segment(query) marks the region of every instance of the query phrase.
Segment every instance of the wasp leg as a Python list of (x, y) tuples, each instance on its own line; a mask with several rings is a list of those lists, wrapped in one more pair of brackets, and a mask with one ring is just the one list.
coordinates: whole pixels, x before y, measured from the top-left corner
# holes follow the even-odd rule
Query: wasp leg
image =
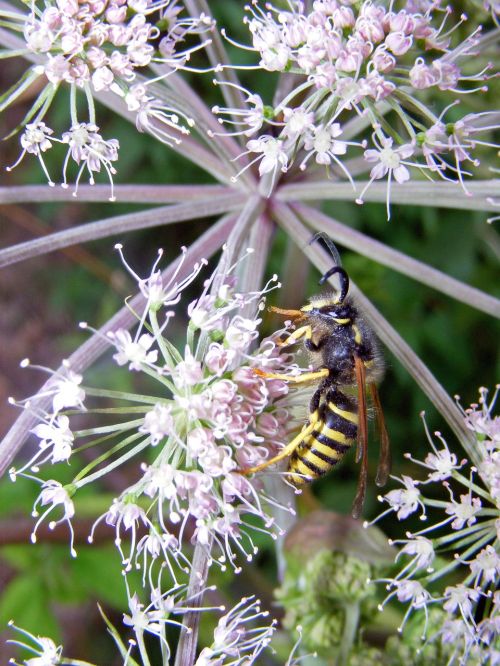
[(269, 373), (258, 368), (254, 368), (254, 373), (262, 377), (272, 379), (278, 379), (289, 382), (296, 383), (305, 383), (328, 377), (330, 371), (326, 368), (317, 371), (304, 373), (297, 375), (292, 375)]
[(298, 328), (286, 338), (284, 340), (280, 340), (278, 344), (280, 346), (287, 346), (292, 344), (299, 340), (299, 339), (305, 335), (306, 341), (310, 341), (312, 336), (312, 329), (310, 325), (305, 325)]
[(378, 466), (375, 481), (377, 486), (384, 486), (388, 479), (391, 469), (391, 461), (390, 442), (385, 423), (385, 421), (376, 385), (372, 383), (370, 386), (370, 391), (375, 411), (380, 440), (380, 450)]
[(357, 356), (355, 356), (355, 364), (356, 378), (358, 390), (358, 443), (356, 453), (356, 462), (361, 461), (357, 492), (353, 503), (352, 514), (353, 518), (358, 518), (361, 514), (366, 492), (368, 467), (367, 444), (367, 423), (366, 400), (366, 386), (365, 367), (363, 361)]
[(262, 470), (269, 466), (274, 464), (290, 456), (301, 443), (314, 429), (316, 422), (319, 417), (319, 412), (310, 415), (308, 425), (303, 427), (300, 433), (274, 457), (259, 465), (250, 468), (235, 470), (239, 473), (246, 476)]

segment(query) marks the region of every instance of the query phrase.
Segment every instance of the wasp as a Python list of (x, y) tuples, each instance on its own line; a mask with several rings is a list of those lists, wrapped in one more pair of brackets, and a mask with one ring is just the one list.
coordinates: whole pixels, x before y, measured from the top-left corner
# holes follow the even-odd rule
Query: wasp
[(323, 240), (336, 264), (320, 278), (321, 285), (335, 276), (337, 286), (333, 292), (313, 297), (299, 311), (271, 307), (272, 311), (294, 320), (295, 330), (280, 342), (280, 346), (287, 346), (302, 341), (310, 356), (313, 370), (297, 375), (275, 374), (256, 369), (257, 374), (266, 378), (280, 379), (297, 385), (319, 382), (310, 400), (308, 420), (297, 435), (274, 457), (257, 466), (239, 471), (246, 475), (257, 472), (285, 458), (289, 458), (287, 480), (298, 487), (329, 472), (356, 442), (356, 462), (361, 462), (357, 492), (353, 503), (352, 516), (360, 517), (366, 492), (368, 464), (367, 453), (368, 436), (367, 413), (367, 391), (372, 401), (380, 437), (380, 455), (375, 484), (381, 486), (385, 484), (390, 472), (390, 445), (377, 388), (384, 372), (384, 365), (376, 336), (359, 311), (349, 293), (349, 276), (340, 264), (340, 257), (334, 244), (326, 234), (318, 233), (309, 241)]

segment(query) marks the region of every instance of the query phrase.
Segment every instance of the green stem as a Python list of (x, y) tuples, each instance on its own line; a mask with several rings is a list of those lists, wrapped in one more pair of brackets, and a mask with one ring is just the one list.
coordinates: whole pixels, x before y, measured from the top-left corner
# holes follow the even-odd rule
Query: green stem
[(340, 652), (337, 661), (337, 666), (343, 666), (348, 663), (348, 658), (354, 644), (359, 622), (360, 612), (359, 603), (354, 602), (344, 604), (345, 617), (343, 630), (343, 634), (340, 646)]
[[(79, 488), (100, 478), (125, 462), (150, 445), (147, 437), (142, 433), (135, 433), (135, 434), (118, 443), (114, 448), (106, 452), (90, 463), (83, 469), (79, 473), (72, 482)], [(96, 467), (97, 465), (106, 460), (113, 454), (127, 446), (139, 438), (144, 438), (141, 443), (102, 469), (88, 476), (85, 476), (87, 472)]]

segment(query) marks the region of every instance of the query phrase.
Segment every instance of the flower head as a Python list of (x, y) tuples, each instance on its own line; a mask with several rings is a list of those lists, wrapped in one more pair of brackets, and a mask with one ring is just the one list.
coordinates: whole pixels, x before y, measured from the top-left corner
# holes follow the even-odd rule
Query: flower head
[[(486, 389), (480, 389), (482, 407), (479, 412), (477, 404), (463, 411), (465, 421), (477, 438), (477, 453), (482, 462), (479, 470), (464, 460), (459, 464), (440, 433), (435, 433), (443, 448), (438, 449), (426, 426), (426, 432), (432, 449), (423, 462), (407, 457), (424, 468), (431, 470), (426, 481), (413, 480), (409, 477), (402, 478), (405, 488), (400, 491), (390, 491), (384, 498), (402, 520), (410, 515), (418, 503), (430, 511), (443, 513), (433, 523), (416, 533), (407, 532), (407, 539), (393, 542), (405, 544), (395, 559), (411, 558), (393, 578), (385, 581), (390, 592), (383, 605), (394, 596), (409, 605), (405, 618), (412, 612), (423, 610), (427, 617), (427, 605), (440, 600), (445, 616), (438, 634), (444, 646), (454, 643), (459, 664), (465, 664), (471, 655), (478, 658), (478, 663), (487, 663), (490, 647), (499, 637), (498, 610), (493, 603), (478, 624), (477, 610), (480, 603), (492, 594), (491, 588), (500, 576), (500, 558), (498, 552), (498, 514), (499, 498), (497, 490), (498, 468), (498, 443), (493, 438), (496, 432), (490, 425), (496, 421), (492, 413), (496, 392), (492, 402), (488, 403)], [(432, 584), (435, 591), (438, 581), (453, 570), (456, 583), (445, 588), (440, 599), (428, 592), (427, 586)], [(427, 489), (430, 484), (440, 485), (448, 499), (443, 500), (427, 499)], [(419, 484), (418, 498), (410, 493)], [(469, 475), (465, 476), (462, 469), (469, 465)], [(436, 638), (428, 635), (425, 628), (423, 639)], [(436, 558), (443, 548), (442, 558)], [(451, 551), (451, 557), (444, 556)]]

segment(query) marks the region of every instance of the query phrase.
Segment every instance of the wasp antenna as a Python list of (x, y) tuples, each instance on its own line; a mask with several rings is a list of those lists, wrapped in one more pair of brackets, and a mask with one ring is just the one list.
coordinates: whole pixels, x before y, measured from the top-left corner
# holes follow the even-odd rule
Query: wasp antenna
[(349, 290), (349, 278), (346, 272), (342, 267), (338, 266), (334, 266), (322, 276), (319, 282), (320, 285), (324, 284), (332, 275), (338, 274), (339, 278), (339, 293), (336, 298), (336, 302), (339, 303), (343, 302), (345, 299)]
[(329, 251), (337, 267), (342, 265), (340, 254), (337, 248), (330, 237), (324, 232), (317, 232), (313, 236), (309, 242), (309, 246), (310, 245), (317, 241), (321, 241), (321, 239)]
[(341, 266), (341, 260), (340, 255), (335, 245), (329, 236), (323, 232), (317, 232), (308, 243), (311, 244), (316, 241), (323, 241), (330, 253), (335, 263), (335, 265), (320, 278), (319, 283), (322, 286), (333, 274), (338, 274), (340, 282), (340, 293), (338, 299), (340, 303), (346, 298), (349, 287), (349, 280), (346, 272)]

